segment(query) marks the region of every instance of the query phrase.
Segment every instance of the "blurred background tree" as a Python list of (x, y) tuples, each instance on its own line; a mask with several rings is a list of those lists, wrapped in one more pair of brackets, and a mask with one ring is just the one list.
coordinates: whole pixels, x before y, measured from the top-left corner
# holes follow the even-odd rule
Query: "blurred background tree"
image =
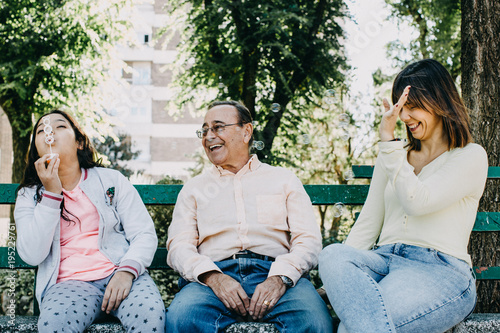
[(399, 41), (391, 42), (388, 46), (389, 54), (394, 61), (395, 68), (403, 68), (407, 64), (414, 61), (429, 58), (435, 59), (447, 67), (455, 81), (461, 72), (461, 37), (460, 33), (461, 11), (461, 4), (460, 0), (386, 0), (386, 3), (391, 6), (392, 12), (391, 17), (399, 23), (408, 23), (415, 28), (418, 33), (415, 39), (412, 40), (409, 45), (405, 45)]
[(135, 171), (127, 167), (127, 161), (134, 160), (140, 155), (141, 151), (132, 151), (132, 143), (128, 135), (121, 133), (115, 136), (107, 136), (101, 139), (99, 138), (93, 138), (93, 144), (100, 156), (103, 160), (106, 167), (120, 171), (123, 175), (129, 179), (134, 173), (141, 174), (142, 170)]
[[(285, 135), (290, 127), (296, 128), (301, 119), (310, 117), (305, 111), (310, 110), (308, 106), (317, 104), (327, 89), (334, 89), (345, 85), (345, 75), (348, 68), (342, 45), (343, 31), (340, 23), (346, 16), (346, 6), (342, 0), (286, 0), (255, 1), (229, 0), (172, 0), (168, 5), (181, 24), (182, 40), (179, 46), (179, 58), (173, 67), (176, 72), (177, 98), (176, 102), (180, 106), (193, 101), (198, 108), (215, 99), (226, 99), (241, 100), (249, 108), (256, 123), (256, 139), (263, 142), (263, 148), (257, 152), (259, 158), (272, 163), (280, 158), (273, 155), (274, 141), (280, 128)], [(293, 103), (294, 112), (290, 111)]]
[[(475, 141), (486, 149), (490, 166), (500, 166), (500, 133), (499, 129), (500, 119), (500, 39), (500, 2), (496, 0), (463, 0), (461, 52), (463, 100), (470, 113), (472, 134)], [(500, 266), (500, 232), (473, 232), (469, 245), (469, 251), (475, 266)], [(478, 296), (475, 312), (490, 313), (500, 313), (500, 280), (484, 280), (477, 283)], [(496, 212), (500, 211), (500, 189), (498, 180), (487, 180), (486, 188), (479, 204), (479, 211)]]
[(121, 69), (126, 64), (116, 59), (114, 47), (117, 41), (124, 41), (130, 31), (130, 23), (122, 10), (130, 8), (130, 0), (46, 0), (42, 1), (22, 0), (2, 0), (0, 6), (0, 105), (5, 112), (11, 125), (14, 157), (12, 168), (12, 183), (20, 183), (25, 165), (25, 158), (29, 145), (33, 119), (54, 108), (64, 108), (78, 116), (82, 126), (99, 127), (99, 132), (105, 135), (111, 133), (111, 129), (101, 124), (109, 124), (110, 118), (102, 109), (111, 98), (116, 81), (112, 76), (113, 71)]

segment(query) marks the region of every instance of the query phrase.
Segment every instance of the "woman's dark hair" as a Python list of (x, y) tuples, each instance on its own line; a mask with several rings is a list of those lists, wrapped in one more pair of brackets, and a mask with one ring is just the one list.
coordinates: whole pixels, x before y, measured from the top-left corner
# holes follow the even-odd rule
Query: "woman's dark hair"
[[(470, 131), (469, 119), (466, 107), (460, 97), (454, 82), (448, 71), (438, 61), (430, 59), (425, 59), (409, 65), (398, 74), (394, 82), (392, 90), (392, 103), (397, 103), (406, 86), (410, 85), (411, 87), (406, 104), (409, 107), (417, 107), (436, 115), (442, 119), (444, 132), (446, 133), (448, 141), (448, 149), (463, 147), (473, 140)], [(409, 150), (414, 150), (418, 151), (422, 148), (420, 140), (414, 138), (407, 127), (407, 133), (409, 141)]]
[[(240, 124), (240, 128), (244, 124), (253, 122), (253, 120), (250, 112), (246, 106), (239, 102), (230, 100), (231, 101), (215, 101), (210, 104), (208, 108), (208, 110), (209, 110), (216, 106), (223, 105), (229, 105), (235, 107), (238, 113), (238, 120)], [(250, 149), (253, 145), (253, 132), (250, 140), (248, 144), (248, 145)]]
[[(81, 168), (87, 169), (95, 167), (102, 167), (101, 159), (97, 159), (97, 154), (88, 136), (82, 130), (74, 119), (66, 112), (58, 110), (54, 110), (46, 114), (45, 114), (38, 119), (33, 128), (29, 150), (27, 156), (27, 161), (24, 176), (17, 190), (27, 187), (36, 187), (35, 201), (40, 202), (42, 194), (41, 188), (43, 186), (35, 168), (35, 162), (40, 158), (36, 146), (36, 130), (41, 119), (47, 115), (56, 114), (62, 115), (68, 122), (74, 131), (76, 142), (78, 142), (81, 148), (77, 149), (77, 157)], [(64, 199), (61, 205), (61, 217), (68, 222), (72, 221), (67, 214), (73, 215), (64, 208)]]

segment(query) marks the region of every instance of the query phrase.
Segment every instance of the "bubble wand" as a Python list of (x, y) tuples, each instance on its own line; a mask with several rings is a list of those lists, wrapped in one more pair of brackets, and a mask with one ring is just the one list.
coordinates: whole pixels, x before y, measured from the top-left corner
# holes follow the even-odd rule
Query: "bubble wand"
[(50, 118), (48, 115), (47, 117), (43, 119), (44, 128), (45, 138), (45, 143), (49, 145), (50, 153), (50, 154), (47, 160), (47, 163), (50, 163), (52, 159), (57, 155), (52, 152), (52, 144), (54, 141), (53, 133), (53, 129), (50, 124)]

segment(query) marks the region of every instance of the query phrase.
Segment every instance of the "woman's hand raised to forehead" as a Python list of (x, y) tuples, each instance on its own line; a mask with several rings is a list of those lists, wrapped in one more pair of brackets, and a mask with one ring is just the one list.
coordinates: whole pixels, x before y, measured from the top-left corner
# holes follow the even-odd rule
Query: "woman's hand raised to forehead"
[(381, 122), (379, 129), (380, 139), (382, 142), (386, 141), (390, 141), (394, 139), (394, 132), (399, 115), (403, 107), (407, 100), (409, 91), (410, 91), (410, 86), (407, 86), (400, 97), (397, 104), (391, 107), (387, 99), (383, 98), (383, 103), (385, 110)]
[(62, 185), (58, 174), (58, 170), (60, 162), (58, 154), (49, 161), (49, 157), (51, 157), (51, 154), (45, 154), (35, 162), (35, 168), (40, 179), (45, 189), (46, 190), (53, 193), (60, 194), (62, 191)]

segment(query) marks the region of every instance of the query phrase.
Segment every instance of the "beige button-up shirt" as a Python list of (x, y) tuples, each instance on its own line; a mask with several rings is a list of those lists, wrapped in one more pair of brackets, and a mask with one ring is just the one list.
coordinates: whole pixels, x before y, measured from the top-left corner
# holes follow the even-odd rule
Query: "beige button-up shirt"
[(290, 170), (261, 163), (254, 154), (245, 166), (236, 174), (215, 166), (208, 171), (188, 181), (179, 194), (173, 216), (173, 220), (169, 228), (167, 244), (168, 252), (167, 263), (189, 281), (197, 281), (201, 274), (213, 270), (220, 271), (214, 262), (225, 259), (242, 249), (277, 258), (270, 268), (269, 276), (285, 275), (291, 278), (295, 285), (301, 276), (317, 264), (317, 258), (322, 246), (320, 231), (314, 215), (310, 199), (298, 178)]

